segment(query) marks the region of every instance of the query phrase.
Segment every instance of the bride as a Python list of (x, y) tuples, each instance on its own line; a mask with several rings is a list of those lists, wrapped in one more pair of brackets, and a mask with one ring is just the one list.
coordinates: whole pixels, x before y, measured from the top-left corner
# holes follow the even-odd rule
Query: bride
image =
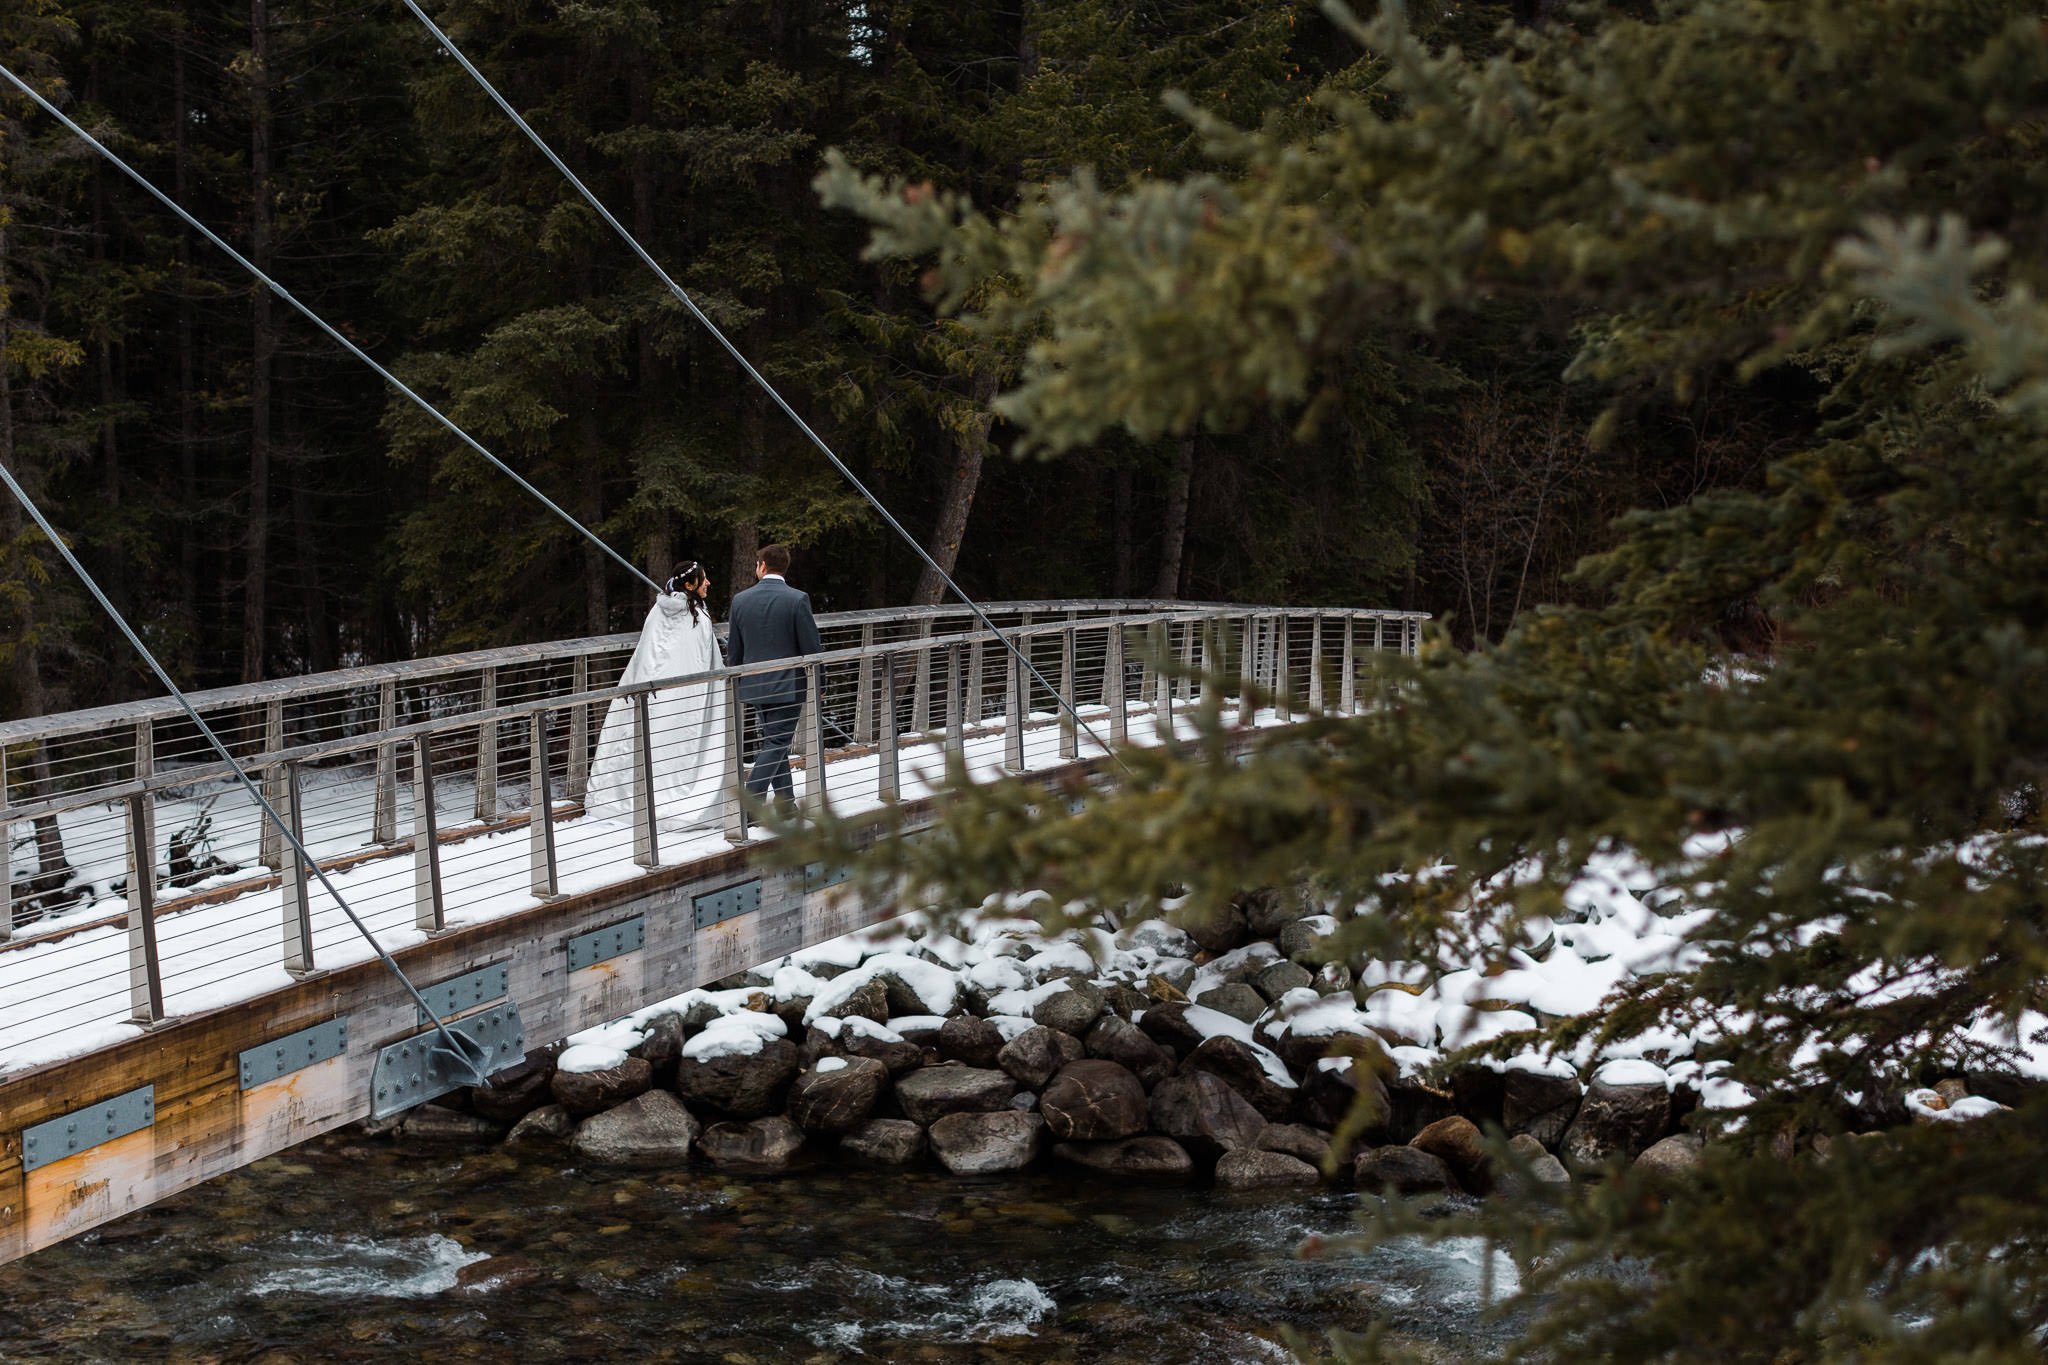
[[(729, 794), (724, 764), (725, 686), (713, 678), (650, 693), (648, 707), (654, 809), (661, 823), (686, 827), (715, 823)], [(708, 603), (711, 581), (705, 568), (694, 562), (679, 568), (649, 612), (639, 640), (619, 681), (620, 685), (709, 674), (724, 666)], [(633, 814), (634, 754), (638, 744), (635, 706), (632, 698), (616, 698), (607, 709), (589, 779), (584, 811), (596, 817), (621, 817)]]

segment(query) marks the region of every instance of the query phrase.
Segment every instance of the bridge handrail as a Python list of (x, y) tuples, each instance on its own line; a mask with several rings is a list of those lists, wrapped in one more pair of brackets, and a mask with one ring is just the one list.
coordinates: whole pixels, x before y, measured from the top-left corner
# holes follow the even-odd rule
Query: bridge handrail
[[(914, 636), (831, 650), (793, 660), (777, 660), (565, 694), (555, 694), (349, 736), (253, 753), (239, 765), (249, 772), (288, 763), (304, 765), (520, 719), (573, 706), (593, 706), (674, 687), (787, 671), (793, 667), (821, 667), (994, 641), (1000, 636), (1015, 641), (1057, 633), (1070, 624), (1062, 619), (944, 635)], [(9, 825), (229, 777), (231, 769), (217, 759), (171, 767), (146, 776), (24, 802), (0, 804), (0, 836)], [(1172, 604), (1171, 609), (1124, 616), (1111, 611), (1070, 623), (1081, 629), (1132, 628), (1168, 623), (1215, 620), (1242, 613), (1273, 614), (1280, 609), (1225, 604)], [(1418, 620), (1429, 614), (1376, 609), (1319, 607), (1283, 610), (1291, 618)], [(1004, 604), (984, 608), (992, 612), (1067, 610), (1066, 604)], [(564, 646), (597, 643), (607, 650), (638, 639), (635, 634), (556, 643)], [(194, 695), (194, 699), (236, 692), (244, 705), (265, 683)], [(896, 620), (902, 617), (866, 612), (840, 614), (835, 624), (854, 616)], [(184, 716), (173, 703), (165, 714), (180, 720)], [(470, 672), (479, 665), (468, 663), (452, 672)], [(128, 714), (123, 724), (134, 724), (143, 717)], [(479, 652), (518, 656), (518, 650)], [(328, 685), (319, 691), (344, 690), (340, 685)], [(376, 668), (343, 672), (376, 673)], [(957, 615), (973, 621), (964, 608)], [(309, 676), (332, 679), (336, 673)], [(1167, 605), (1153, 600), (1144, 606)], [(441, 657), (471, 659), (475, 655)]]
[[(637, 631), (463, 652), (220, 687), (187, 694), (200, 712), (226, 711), (315, 694), (356, 690), (389, 682), (419, 683), (494, 668), (562, 662), (585, 656), (631, 650), (641, 633)], [(183, 710), (169, 698), (147, 698), (100, 707), (0, 722), (0, 747), (126, 727), (145, 720), (184, 720)], [(1051, 599), (983, 604), (990, 615), (1073, 611), (1109, 615), (1127, 611), (1186, 610), (1226, 611), (1275, 610), (1257, 605), (1130, 598), (1126, 599)], [(818, 619), (821, 633), (907, 621), (957, 619), (971, 622), (975, 619), (965, 606), (944, 605), (870, 609), (822, 614)], [(1336, 607), (1295, 609), (1362, 614), (1392, 620), (1427, 620), (1428, 612)], [(726, 628), (722, 622), (717, 628), (722, 639)]]

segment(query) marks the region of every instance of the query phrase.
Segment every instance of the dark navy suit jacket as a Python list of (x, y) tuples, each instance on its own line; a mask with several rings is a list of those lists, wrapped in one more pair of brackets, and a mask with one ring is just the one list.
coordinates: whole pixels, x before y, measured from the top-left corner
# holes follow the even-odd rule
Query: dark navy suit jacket
[[(737, 594), (732, 600), (728, 623), (727, 664), (732, 667), (823, 652), (807, 594), (771, 576)], [(803, 670), (792, 668), (742, 678), (739, 683), (740, 700), (753, 706), (800, 702), (803, 692)]]

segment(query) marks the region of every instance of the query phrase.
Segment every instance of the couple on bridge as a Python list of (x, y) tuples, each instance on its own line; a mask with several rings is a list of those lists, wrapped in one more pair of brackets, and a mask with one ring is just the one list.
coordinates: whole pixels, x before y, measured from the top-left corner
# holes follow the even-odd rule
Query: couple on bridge
[[(755, 583), (733, 597), (726, 645), (721, 653), (709, 604), (711, 577), (699, 562), (679, 566), (649, 612), (639, 640), (619, 680), (621, 686), (667, 678), (700, 678), (650, 695), (647, 708), (653, 804), (662, 822), (690, 828), (718, 822), (729, 794), (725, 785), (726, 689), (724, 681), (706, 676), (721, 669), (823, 652), (808, 596), (787, 584), (790, 550), (779, 544), (767, 544), (756, 554)], [(748, 675), (738, 680), (738, 700), (752, 712), (758, 749), (744, 785), (756, 799), (793, 804), (795, 791), (788, 757), (805, 694), (804, 670), (792, 668)], [(585, 811), (600, 818), (630, 815), (634, 809), (634, 753), (638, 747), (637, 708), (629, 698), (610, 703), (590, 773)]]

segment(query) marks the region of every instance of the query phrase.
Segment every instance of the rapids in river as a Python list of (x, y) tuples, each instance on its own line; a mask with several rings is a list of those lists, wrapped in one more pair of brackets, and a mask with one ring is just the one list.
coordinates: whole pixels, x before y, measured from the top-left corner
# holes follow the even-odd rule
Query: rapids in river
[[(395, 1144), (345, 1132), (254, 1165), (0, 1270), (0, 1361), (243, 1362), (430, 1360), (508, 1362), (631, 1360), (657, 1362), (1103, 1362), (1127, 1365), (1289, 1361), (1282, 1331), (1362, 1330), (1377, 1320), (1455, 1361), (1504, 1330), (1483, 1312), (1490, 1286), (1478, 1247), (1459, 1244), (1297, 1254), (1305, 1239), (1344, 1235), (1365, 1195), (1327, 1190), (1245, 1194), (1112, 1183), (1060, 1169), (994, 1179), (826, 1168), (777, 1179), (744, 1179), (702, 1171), (602, 1172), (512, 1151)], [(1494, 1273), (1511, 1284), (1513, 1269), (1496, 1257)]]

